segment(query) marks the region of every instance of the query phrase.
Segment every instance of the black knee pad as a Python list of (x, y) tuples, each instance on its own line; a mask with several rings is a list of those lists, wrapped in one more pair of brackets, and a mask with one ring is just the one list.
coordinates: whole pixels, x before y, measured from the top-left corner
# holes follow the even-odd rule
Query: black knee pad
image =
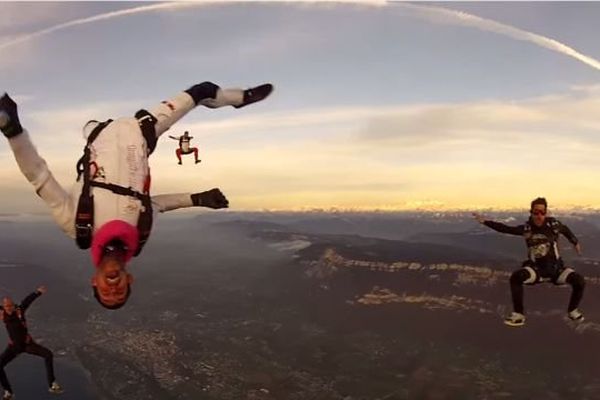
[(214, 99), (219, 88), (219, 86), (211, 82), (206, 81), (195, 85), (184, 91), (192, 97), (196, 105), (201, 101), (208, 98)]
[(510, 283), (513, 284), (522, 284), (530, 277), (530, 273), (526, 270), (524, 269), (520, 269), (518, 270), (513, 272), (510, 277)]

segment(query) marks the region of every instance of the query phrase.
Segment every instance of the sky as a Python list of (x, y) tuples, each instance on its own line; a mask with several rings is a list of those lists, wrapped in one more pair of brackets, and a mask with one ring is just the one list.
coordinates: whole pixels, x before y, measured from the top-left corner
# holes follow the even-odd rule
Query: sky
[[(166, 133), (174, 136), (190, 130), (203, 162), (195, 166), (190, 155), (180, 167), (175, 156), (176, 142), (163, 135), (151, 160), (154, 194), (222, 189), (234, 210), (294, 210), (323, 209), (387, 210), (524, 209), (535, 196), (547, 196), (551, 208), (600, 207), (600, 111), (600, 3), (532, 2), (495, 2), (387, 3), (383, 1), (323, 3), (319, 2), (219, 2), (188, 3), (88, 2), (0, 3), (0, 92), (6, 91), (18, 101), (21, 120), (59, 181), (68, 189), (75, 179), (75, 165), (84, 144), (81, 129), (85, 121), (131, 115), (141, 108), (148, 108), (205, 79), (226, 87), (247, 87), (271, 81), (277, 89), (266, 101), (243, 108), (195, 109)], [(6, 141), (0, 140), (0, 213), (44, 213), (44, 207), (18, 169)]]

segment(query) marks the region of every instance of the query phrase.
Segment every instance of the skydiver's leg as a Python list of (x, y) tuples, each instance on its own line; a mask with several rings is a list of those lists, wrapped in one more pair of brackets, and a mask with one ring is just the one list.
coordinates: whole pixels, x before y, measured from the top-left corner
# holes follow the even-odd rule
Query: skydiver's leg
[(210, 108), (219, 108), (225, 106), (241, 106), (244, 101), (244, 90), (237, 88), (228, 88), (224, 89), (211, 82), (205, 82), (194, 86), (187, 91), (194, 99), (197, 104)]
[(48, 386), (50, 387), (55, 380), (53, 361), (53, 353), (48, 349), (34, 342), (28, 344), (25, 349), (26, 353), (38, 356), (44, 358), (45, 363)]
[(194, 154), (195, 162), (196, 163), (200, 162), (199, 158), (198, 157), (198, 148), (194, 147), (190, 149)]
[(523, 284), (531, 284), (536, 283), (537, 275), (534, 269), (530, 267), (525, 267), (513, 272), (510, 278), (510, 284), (513, 307), (514, 312), (521, 314), (524, 314), (524, 291)]
[(182, 153), (181, 148), (177, 148), (176, 151), (176, 155), (178, 160), (178, 164), (182, 165), (182, 160), (181, 155)]
[(569, 284), (572, 288), (570, 299), (568, 306), (568, 312), (570, 313), (578, 308), (583, 296), (585, 287), (585, 278), (580, 274), (576, 272), (571, 268), (564, 268), (559, 275), (554, 283), (557, 285)]
[(5, 372), (4, 367), (13, 360), (20, 352), (13, 346), (9, 345), (0, 356), (0, 383), (4, 389), (4, 390), (8, 391), (12, 393), (12, 388), (8, 380), (7, 376)]
[(240, 104), (243, 100), (243, 90), (229, 91), (231, 90), (223, 90), (218, 86), (211, 82), (204, 82), (193, 86), (166, 101), (161, 102), (159, 105), (149, 111), (157, 120), (155, 127), (157, 139), (175, 123), (198, 105), (204, 105), (211, 108), (223, 106), (229, 103)]
[(568, 277), (565, 281), (572, 286), (572, 291), (568, 307), (569, 312), (573, 311), (578, 308), (583, 296), (585, 287), (585, 280), (583, 276), (573, 271)]
[(261, 85), (254, 88), (244, 90), (235, 88), (222, 89), (217, 85), (208, 81), (193, 86), (170, 99), (161, 103), (149, 111), (157, 120), (155, 127), (157, 139), (175, 123), (198, 105), (202, 105), (209, 108), (216, 108), (230, 105), (238, 108), (264, 99), (270, 94), (273, 88), (270, 84)]

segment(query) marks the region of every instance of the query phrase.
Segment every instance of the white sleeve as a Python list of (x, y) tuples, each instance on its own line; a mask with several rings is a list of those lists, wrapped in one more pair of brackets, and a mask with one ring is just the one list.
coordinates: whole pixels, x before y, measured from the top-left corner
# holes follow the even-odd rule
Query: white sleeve
[(58, 183), (49, 169), (44, 159), (40, 157), (27, 132), (25, 129), (21, 134), (9, 139), (9, 144), (19, 167), (26, 179), (31, 183), (39, 197), (47, 204), (57, 225), (69, 236), (75, 238), (75, 229), (74, 224), (76, 209), (73, 199), (69, 193)]
[(191, 193), (180, 193), (176, 194), (166, 194), (153, 196), (151, 198), (154, 210), (160, 212), (164, 212), (181, 208), (193, 207), (193, 205), (191, 197)]

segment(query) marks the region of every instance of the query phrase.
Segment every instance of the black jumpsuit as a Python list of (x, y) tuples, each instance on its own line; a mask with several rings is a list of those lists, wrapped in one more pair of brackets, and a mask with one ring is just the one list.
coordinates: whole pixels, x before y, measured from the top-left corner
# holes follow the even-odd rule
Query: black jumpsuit
[(582, 298), (586, 280), (579, 274), (573, 271), (568, 274), (564, 282), (558, 281), (565, 270), (564, 263), (558, 251), (558, 239), (561, 234), (567, 238), (572, 245), (577, 245), (578, 240), (569, 228), (554, 218), (548, 216), (541, 226), (536, 226), (530, 218), (524, 225), (510, 226), (495, 221), (484, 221), (485, 225), (499, 232), (524, 237), (528, 250), (528, 259), (523, 262), (522, 268), (514, 272), (510, 278), (510, 282), (514, 311), (522, 314), (524, 310), (523, 301), (523, 283), (532, 284), (538, 283), (542, 279), (546, 279), (558, 285), (565, 283), (570, 284), (573, 288), (568, 308), (569, 312), (577, 308)]
[(5, 366), (23, 352), (44, 358), (47, 375), (48, 384), (50, 387), (55, 380), (53, 365), (53, 353), (48, 349), (34, 342), (28, 332), (25, 316), (25, 312), (32, 302), (42, 294), (37, 291), (30, 294), (22, 301), (20, 305), (16, 305), (13, 312), (8, 315), (1, 306), (3, 323), (5, 323), (9, 338), (9, 343), (7, 347), (0, 356), (0, 383), (4, 389), (13, 392), (4, 369)]

